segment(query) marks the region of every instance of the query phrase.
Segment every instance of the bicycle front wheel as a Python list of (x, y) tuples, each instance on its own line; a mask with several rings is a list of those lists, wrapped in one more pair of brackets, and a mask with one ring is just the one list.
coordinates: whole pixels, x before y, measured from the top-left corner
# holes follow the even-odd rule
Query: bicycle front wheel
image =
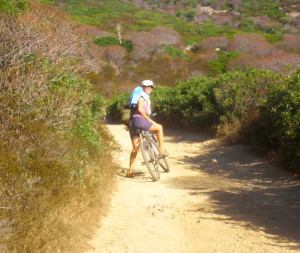
[(158, 168), (158, 159), (155, 152), (153, 148), (153, 144), (150, 142), (144, 139), (141, 142), (141, 150), (143, 158), (148, 170), (150, 173), (154, 181), (156, 181), (160, 179), (160, 176)]
[[(170, 171), (170, 167), (168, 162), (168, 158), (166, 157), (158, 157), (158, 163), (159, 165), (165, 172), (169, 172)], [(156, 154), (159, 154), (159, 145), (156, 140), (152, 138), (151, 141), (154, 148), (156, 152)]]

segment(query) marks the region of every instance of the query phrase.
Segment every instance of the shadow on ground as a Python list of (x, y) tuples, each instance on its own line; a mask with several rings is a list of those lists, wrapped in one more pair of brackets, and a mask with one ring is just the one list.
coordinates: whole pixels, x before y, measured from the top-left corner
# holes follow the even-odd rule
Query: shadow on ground
[(176, 143), (184, 142), (188, 143), (203, 142), (209, 140), (210, 140), (214, 137), (212, 135), (206, 134), (200, 134), (199, 131), (192, 131), (192, 130), (185, 132), (180, 130), (169, 128), (168, 128), (164, 130), (164, 135), (169, 138), (167, 142)]
[[(210, 219), (219, 219), (231, 223), (235, 223), (251, 229), (263, 231), (279, 242), (291, 241), (298, 244), (300, 249), (300, 180), (285, 172), (280, 170), (268, 162), (248, 152), (244, 146), (237, 145), (231, 146), (217, 142), (212, 141), (207, 144), (203, 143), (203, 145), (189, 157), (185, 158), (184, 162), (190, 165), (190, 169), (199, 172), (199, 176), (190, 177), (184, 177), (171, 179), (166, 182), (171, 187), (190, 190), (190, 195), (208, 195), (208, 202), (196, 204), (193, 212), (218, 214), (219, 216), (214, 216)], [(189, 136), (185, 139), (183, 135), (179, 139), (192, 143)], [(203, 142), (207, 139), (203, 137)], [(201, 139), (200, 136), (197, 141)]]

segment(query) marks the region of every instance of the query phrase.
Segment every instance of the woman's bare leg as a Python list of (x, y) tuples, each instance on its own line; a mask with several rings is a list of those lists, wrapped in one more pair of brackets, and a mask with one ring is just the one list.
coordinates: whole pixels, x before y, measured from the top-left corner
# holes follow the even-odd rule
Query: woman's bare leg
[(132, 142), (132, 146), (133, 148), (130, 155), (129, 168), (128, 174), (133, 175), (134, 171), (134, 166), (138, 152), (139, 152), (139, 144), (138, 137), (137, 139), (133, 139)]
[(149, 130), (150, 131), (156, 132), (157, 137), (159, 144), (160, 148), (160, 152), (161, 154), (165, 154), (166, 153), (164, 145), (164, 140), (163, 129), (162, 125), (158, 124), (154, 124)]

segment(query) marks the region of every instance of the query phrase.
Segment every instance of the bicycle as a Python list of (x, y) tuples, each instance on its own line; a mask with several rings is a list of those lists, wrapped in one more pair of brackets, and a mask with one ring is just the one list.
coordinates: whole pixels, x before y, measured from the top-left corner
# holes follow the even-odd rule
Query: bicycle
[(159, 144), (157, 140), (154, 132), (147, 131), (140, 129), (136, 129), (136, 130), (139, 134), (139, 143), (144, 161), (142, 164), (147, 166), (147, 168), (149, 171), (154, 181), (156, 181), (160, 179), (160, 175), (159, 168), (160, 167), (166, 172), (170, 172), (170, 168), (167, 157), (159, 155)]

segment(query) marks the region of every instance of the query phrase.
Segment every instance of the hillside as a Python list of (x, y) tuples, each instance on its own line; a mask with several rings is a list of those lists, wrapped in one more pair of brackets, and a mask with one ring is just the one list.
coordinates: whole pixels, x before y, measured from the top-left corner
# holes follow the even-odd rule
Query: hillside
[[(111, 96), (118, 91), (130, 91), (140, 79), (152, 78), (156, 83), (166, 86), (172, 86), (179, 80), (185, 81), (194, 76), (214, 76), (236, 68), (246, 69), (253, 67), (270, 70), (275, 73), (285, 73), (287, 64), (292, 71), (300, 64), (299, 27), (298, 2), (284, 1), (226, 1), (225, 5), (223, 1), (131, 1), (112, 0), (85, 1), (75, 0), (71, 1), (41, 0), (41, 2), (58, 6), (68, 13), (82, 24), (81, 29), (83, 33), (89, 34), (90, 38), (98, 45), (98, 49), (107, 63), (99, 71), (89, 75), (90, 80), (96, 85), (96, 90), (106, 96)], [(190, 9), (194, 14), (193, 18), (188, 18), (184, 14), (176, 13), (176, 8), (182, 10)]]
[(142, 8), (149, 9), (154, 9), (160, 12), (175, 15), (183, 18), (198, 24), (209, 20), (219, 25), (227, 23), (225, 24), (235, 27), (239, 27), (240, 23), (245, 21), (243, 19), (247, 18), (251, 19), (255, 22), (259, 29), (269, 32), (278, 32), (279, 26), (283, 31), (288, 33), (299, 32), (299, 17), (300, 5), (297, 0), (288, 1), (282, 0), (278, 1), (266, 0), (262, 0), (258, 1), (254, 0), (235, 0), (231, 1), (209, 0), (202, 0), (198, 1), (192, 0), (179, 0), (175, 1), (165, 0), (125, 0), (125, 2), (131, 2)]

